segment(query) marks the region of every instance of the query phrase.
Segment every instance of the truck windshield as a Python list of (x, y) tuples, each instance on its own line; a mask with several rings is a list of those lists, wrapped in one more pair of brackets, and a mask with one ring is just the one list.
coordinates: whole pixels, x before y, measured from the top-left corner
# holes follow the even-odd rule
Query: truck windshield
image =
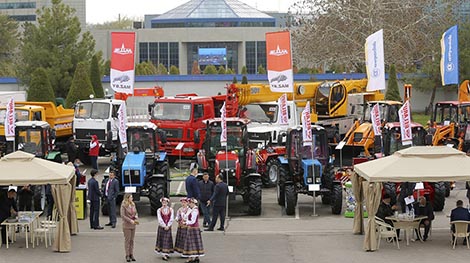
[(110, 108), (110, 104), (106, 103), (94, 102), (81, 102), (83, 103), (78, 103), (75, 112), (75, 118), (81, 118), (102, 119), (107, 119), (109, 118)]
[(248, 118), (253, 122), (268, 122), (273, 123), (277, 121), (278, 110), (278, 106), (275, 104), (250, 104), (243, 107), (240, 112), (240, 117), (243, 118)]
[(451, 122), (458, 122), (458, 108), (452, 105), (448, 105), (442, 104), (444, 105), (438, 105), (436, 111), (437, 115), (436, 120), (436, 122), (442, 124), (447, 125)]
[(152, 114), (152, 118), (158, 120), (174, 120), (187, 121), (191, 119), (191, 115), (192, 109), (191, 104), (187, 103), (156, 103), (153, 110)]
[(412, 145), (405, 145), (405, 147), (402, 143), (401, 136), (401, 131), (399, 130), (393, 131), (390, 137), (390, 150), (389, 155), (391, 155), (397, 151), (414, 146), (419, 146), (423, 145), (424, 138), (422, 137), (422, 133), (418, 132), (415, 128), (412, 131)]
[(128, 135), (128, 145), (130, 145), (132, 151), (136, 150), (137, 147), (140, 151), (150, 152), (154, 152), (154, 146), (153, 133), (152, 135), (153, 130), (149, 129), (151, 130), (129, 130), (127, 131)]
[[(235, 126), (227, 126), (227, 150), (230, 151), (236, 150), (241, 151), (243, 148), (242, 136), (243, 132), (241, 127)], [(212, 126), (210, 132), (210, 152), (214, 155), (221, 150), (225, 150), (225, 146), (221, 146), (220, 140), (221, 130), (221, 126)]]
[[(26, 121), (30, 120), (29, 117), (29, 111), (27, 110), (22, 110), (16, 109), (15, 112), (16, 121)], [(4, 121), (6, 116), (6, 109), (0, 109), (0, 125), (4, 125)]]
[(18, 150), (22, 150), (29, 153), (34, 154), (37, 156), (42, 156), (41, 137), (41, 130), (23, 130), (18, 132), (17, 143), (17, 148)]

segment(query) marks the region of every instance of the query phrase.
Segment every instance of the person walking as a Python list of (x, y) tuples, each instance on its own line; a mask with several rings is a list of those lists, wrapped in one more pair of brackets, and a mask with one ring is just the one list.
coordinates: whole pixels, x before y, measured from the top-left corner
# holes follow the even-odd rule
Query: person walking
[(187, 220), (186, 215), (189, 209), (188, 204), (188, 198), (181, 198), (180, 201), (182, 206), (177, 210), (175, 219), (178, 224), (177, 232), (176, 234), (174, 250), (178, 253), (183, 253), (183, 249), (185, 238), (186, 240), (187, 229), (186, 222)]
[(174, 219), (174, 215), (173, 210), (169, 205), (169, 198), (163, 197), (160, 201), (163, 205), (157, 211), (158, 224), (156, 244), (155, 247), (155, 252), (163, 256), (163, 260), (167, 261), (169, 259), (169, 255), (174, 252), (173, 241), (171, 229), (172, 224)]
[(211, 219), (210, 215), (211, 205), (206, 204), (210, 199), (214, 191), (214, 184), (213, 182), (209, 180), (209, 176), (207, 172), (203, 172), (203, 180), (199, 181), (200, 195), (200, 207), (204, 217), (203, 223), (203, 227), (208, 227), (211, 223)]
[(78, 149), (75, 143), (74, 137), (73, 136), (69, 138), (66, 143), (66, 151), (68, 158), (68, 162), (74, 162), (77, 157), (77, 153)]
[(99, 138), (95, 135), (91, 135), (92, 140), (91, 141), (89, 147), (89, 155), (91, 162), (92, 168), (96, 170), (98, 170), (98, 166), (97, 161), (99, 155), (99, 151), (100, 145), (98, 139)]
[(126, 261), (128, 262), (137, 260), (134, 257), (134, 242), (136, 226), (140, 223), (137, 221), (138, 217), (137, 209), (133, 200), (133, 195), (128, 193), (124, 195), (123, 201), (120, 208), (120, 213), (122, 221), (122, 225), (124, 237), (125, 240), (124, 245), (126, 256)]
[(115, 177), (115, 172), (110, 170), (109, 174), (109, 178), (106, 180), (105, 185), (105, 193), (106, 199), (108, 206), (109, 222), (104, 226), (110, 226), (113, 228), (117, 227), (116, 226), (117, 221), (116, 216), (116, 199), (119, 192), (119, 183), (117, 179)]
[(199, 199), (200, 197), (200, 191), (198, 182), (196, 177), (197, 175), (198, 169), (197, 167), (193, 167), (191, 170), (190, 174), (185, 180), (185, 186), (188, 198), (194, 198)]
[(101, 191), (100, 191), (98, 182), (95, 178), (98, 172), (97, 170), (93, 169), (90, 173), (91, 177), (88, 181), (88, 200), (90, 200), (90, 228), (93, 229), (97, 230), (101, 230), (104, 228), (103, 227), (99, 225), (99, 217), (100, 199), (102, 195)]
[(220, 227), (216, 230), (223, 231), (225, 230), (224, 224), (225, 224), (226, 203), (226, 199), (228, 194), (228, 187), (226, 183), (222, 179), (221, 175), (216, 175), (216, 183), (215, 187), (214, 192), (209, 201), (207, 201), (207, 205), (213, 204), (213, 212), (212, 221), (206, 231), (213, 231), (217, 221), (217, 218), (220, 217)]
[(197, 207), (198, 202), (195, 198), (191, 198), (189, 202), (189, 209), (186, 215), (187, 219), (186, 223), (187, 227), (187, 232), (183, 247), (182, 257), (188, 258), (187, 262), (199, 262), (199, 258), (205, 255), (201, 234), (199, 226), (199, 216), (198, 205)]
[(18, 190), (18, 204), (19, 202), (18, 208), (19, 210), (17, 211), (32, 211), (32, 206), (33, 192), (30, 185), (29, 184), (22, 187), (22, 188)]

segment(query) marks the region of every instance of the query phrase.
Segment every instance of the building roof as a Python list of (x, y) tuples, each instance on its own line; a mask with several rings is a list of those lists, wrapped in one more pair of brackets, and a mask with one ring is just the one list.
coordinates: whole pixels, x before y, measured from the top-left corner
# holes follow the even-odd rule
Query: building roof
[(271, 22), (275, 20), (274, 18), (246, 4), (236, 0), (192, 0), (171, 10), (153, 19), (152, 18), (152, 23), (164, 23), (180, 21), (183, 22), (187, 21), (202, 20), (206, 21), (210, 20), (237, 21), (267, 21)]

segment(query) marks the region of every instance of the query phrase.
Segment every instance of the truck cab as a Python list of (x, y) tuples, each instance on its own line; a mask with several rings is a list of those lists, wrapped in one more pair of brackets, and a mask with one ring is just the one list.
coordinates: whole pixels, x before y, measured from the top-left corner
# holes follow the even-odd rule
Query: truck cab
[(100, 155), (105, 155), (115, 151), (119, 144), (118, 137), (118, 109), (125, 101), (113, 99), (91, 99), (76, 102), (73, 124), (73, 133), (76, 143), (79, 147), (80, 159), (86, 163), (88, 159), (89, 144), (91, 140), (91, 135), (96, 135), (102, 145), (100, 149)]

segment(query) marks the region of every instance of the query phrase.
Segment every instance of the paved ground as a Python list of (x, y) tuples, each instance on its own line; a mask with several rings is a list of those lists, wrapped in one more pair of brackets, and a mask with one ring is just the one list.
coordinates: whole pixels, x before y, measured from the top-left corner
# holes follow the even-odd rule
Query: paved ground
[[(400, 251), (390, 243), (382, 243), (379, 252), (364, 252), (362, 248), (363, 236), (351, 234), (352, 219), (332, 215), (329, 208), (321, 205), (320, 198), (317, 198), (317, 217), (312, 217), (312, 198), (305, 196), (299, 196), (298, 211), (295, 216), (287, 216), (277, 204), (274, 189), (263, 189), (263, 211), (261, 216), (256, 217), (243, 215), (244, 208), (240, 200), (231, 201), (231, 215), (226, 232), (202, 232), (206, 255), (201, 262), (263, 262), (278, 263), (327, 262), (384, 262), (417, 260), (427, 262), (445, 262), (451, 259), (455, 262), (462, 262), (469, 259), (470, 251), (459, 242), (459, 246), (453, 251), (450, 246), (447, 214), (454, 206), (456, 199), (463, 199), (466, 203), (464, 184), (459, 182), (458, 188), (452, 191), (443, 212), (437, 212), (430, 240), (424, 243), (412, 242), (407, 247), (402, 240)], [(118, 219), (118, 226), (115, 230), (108, 227), (102, 231), (90, 230), (88, 220), (79, 220), (80, 233), (72, 238), (72, 253), (55, 253), (43, 247), (24, 249), (24, 239), (20, 238), (10, 249), (0, 248), (0, 263), (27, 262), (43, 263), (60, 262), (124, 262), (123, 237), (120, 227), (120, 219)], [(156, 219), (150, 216), (148, 202), (145, 198), (137, 205), (142, 220), (137, 231), (135, 256), (138, 262), (159, 262), (162, 260), (153, 251), (155, 241)], [(175, 256), (170, 259), (171, 262), (184, 262), (184, 259)], [(172, 191), (176, 191), (180, 184), (176, 182), (172, 184)], [(106, 217), (101, 217), (100, 221), (103, 226), (107, 221)], [(177, 201), (178, 197), (173, 197), (171, 201)]]

